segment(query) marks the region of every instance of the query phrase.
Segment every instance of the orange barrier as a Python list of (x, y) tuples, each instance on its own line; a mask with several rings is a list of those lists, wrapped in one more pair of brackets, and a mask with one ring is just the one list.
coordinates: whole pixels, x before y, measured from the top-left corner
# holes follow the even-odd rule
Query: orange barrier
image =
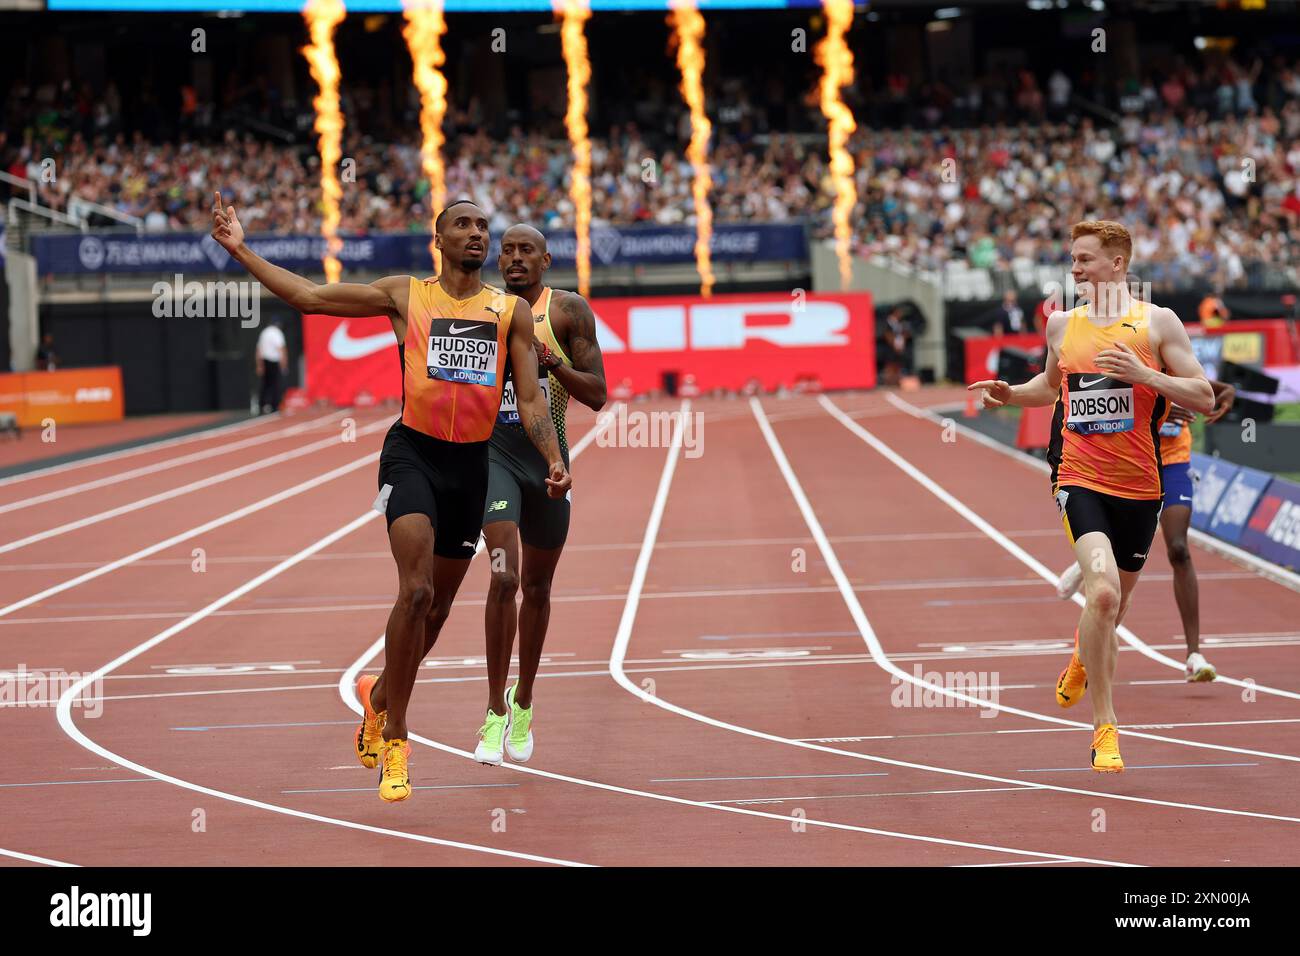
[(124, 416), (124, 409), (121, 371), (119, 367), (99, 367), (42, 372), (0, 374), (0, 411), (15, 412), (20, 427), (39, 427), (48, 418), (58, 425), (121, 420)]

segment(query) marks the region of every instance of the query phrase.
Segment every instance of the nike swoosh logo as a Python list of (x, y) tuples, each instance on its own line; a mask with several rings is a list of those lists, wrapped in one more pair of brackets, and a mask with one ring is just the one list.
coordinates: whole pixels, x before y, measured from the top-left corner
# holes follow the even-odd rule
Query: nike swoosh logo
[(454, 323), (449, 325), (448, 330), (450, 334), (458, 334), (475, 328), (475, 325), (471, 325), (460, 328), (457, 328)]
[(1183, 496), (1179, 495), (1179, 500), (1184, 501), (1192, 501), (1193, 499), (1187, 496)]
[(348, 330), (348, 324), (344, 322), (335, 328), (329, 339), (328, 348), (330, 355), (339, 360), (346, 361), (358, 359), (382, 350), (394, 344), (396, 339), (391, 331), (358, 338), (350, 337)]
[(1090, 381), (1082, 378), (1078, 381), (1081, 388), (1090, 388), (1102, 382), (1106, 381), (1106, 377), (1103, 376)]

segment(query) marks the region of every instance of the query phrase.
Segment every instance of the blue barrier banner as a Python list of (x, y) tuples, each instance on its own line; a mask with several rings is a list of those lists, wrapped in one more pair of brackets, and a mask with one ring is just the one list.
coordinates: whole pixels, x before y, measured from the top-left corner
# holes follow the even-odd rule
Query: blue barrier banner
[(1256, 505), (1249, 521), (1239, 538), (1240, 545), (1265, 559), (1294, 570), (1300, 569), (1300, 484), (1275, 477)]
[[(141, 236), (105, 233), (67, 236), (35, 236), (31, 240), (39, 274), (130, 273), (220, 273), (240, 270), (223, 248), (206, 234), (174, 233)], [(694, 262), (694, 228), (669, 226), (597, 227), (591, 230), (591, 260), (594, 267), (622, 265)], [(713, 257), (717, 261), (802, 261), (808, 259), (808, 245), (803, 223), (718, 225), (710, 243)], [(432, 273), (428, 233), (346, 236), (339, 257), (345, 269), (408, 272), (423, 277)], [(249, 235), (246, 243), (258, 254), (282, 267), (303, 271), (320, 271), (326, 242), (318, 236), (262, 235)], [(570, 269), (576, 262), (576, 236), (573, 230), (556, 230), (546, 235), (554, 266)], [(486, 281), (497, 280), (498, 239), (493, 240), (484, 272)]]
[(1222, 459), (1195, 452), (1191, 454), (1191, 470), (1198, 477), (1194, 484), (1192, 518), (1192, 526), (1203, 531), (1208, 530), (1216, 508), (1224, 492), (1239, 471), (1240, 466)]
[(1241, 467), (1222, 495), (1206, 531), (1229, 543), (1236, 544), (1258, 501), (1273, 479), (1272, 475), (1245, 467)]

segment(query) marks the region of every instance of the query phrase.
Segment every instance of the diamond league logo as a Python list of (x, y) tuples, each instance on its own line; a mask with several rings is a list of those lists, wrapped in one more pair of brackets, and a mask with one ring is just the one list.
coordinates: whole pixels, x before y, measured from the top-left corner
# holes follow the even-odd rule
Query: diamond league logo
[(591, 244), (592, 250), (600, 261), (604, 264), (611, 264), (617, 255), (621, 244), (621, 236), (617, 229), (596, 227), (591, 230)]
[(210, 235), (206, 235), (199, 242), (200, 249), (217, 270), (224, 270), (230, 261), (230, 257), (224, 248)]
[(105, 258), (105, 249), (103, 244), (97, 237), (87, 236), (81, 240), (78, 250), (79, 259), (83, 267), (88, 270), (97, 270), (103, 265)]

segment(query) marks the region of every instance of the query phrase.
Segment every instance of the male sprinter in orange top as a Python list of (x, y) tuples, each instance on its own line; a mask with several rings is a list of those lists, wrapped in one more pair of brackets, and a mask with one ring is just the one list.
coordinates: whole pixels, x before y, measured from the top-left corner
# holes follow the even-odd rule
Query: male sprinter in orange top
[[(525, 762), (533, 755), (533, 688), (549, 620), (551, 584), (569, 529), (570, 501), (546, 496), (546, 462), (526, 439), (513, 387), (508, 384), (489, 445), (489, 483), (483, 530), (493, 572), (485, 612), (488, 708), (474, 757), (484, 764), (500, 765), (504, 753), (517, 762)], [(597, 412), (605, 405), (607, 391), (592, 309), (581, 295), (545, 287), (542, 280), (552, 261), (543, 234), (527, 224), (516, 224), (502, 233), (499, 267), (508, 290), (528, 302), (534, 315), (539, 382), (548, 399), (553, 423), (567, 464), (566, 411), (570, 395)], [(519, 636), (519, 679), (515, 686), (505, 689), (517, 625)], [(522, 582), (523, 598), (517, 609), (515, 600)]]
[(1084, 577), (1087, 602), (1077, 630), (1076, 650), (1058, 683), (1057, 698), (1065, 707), (1077, 702), (1091, 677), (1094, 726), (1090, 766), (1101, 773), (1123, 771), (1111, 694), (1118, 649), (1117, 625), (1122, 621), (1154, 536), (1163, 498), (1158, 430), (1171, 402), (1193, 411), (1209, 413), (1214, 405), (1213, 394), (1180, 320), (1171, 310), (1134, 299), (1128, 292), (1127, 275), (1132, 245), (1130, 233), (1117, 221), (1078, 222), (1072, 229), (1072, 271), (1077, 294), (1087, 303), (1068, 312), (1053, 311), (1046, 326), (1049, 354), (1044, 371), (1025, 384), (1013, 387), (1002, 381), (982, 381), (969, 387), (981, 390), (986, 409), (1009, 404), (1028, 407), (1056, 404), (1049, 453), (1055, 498)]
[(363, 766), (382, 765), (378, 795), (389, 803), (410, 797), (406, 712), (420, 662), (433, 646), (477, 546), (486, 492), (488, 441), (495, 421), (509, 364), (529, 438), (548, 463), (547, 494), (562, 498), (572, 485), (536, 374), (532, 315), (525, 301), (480, 281), (489, 242), (487, 216), (473, 201), (461, 200), (448, 204), (435, 220), (435, 241), (444, 262), (437, 282), (406, 276), (385, 277), (370, 284), (342, 283), (319, 285), (265, 261), (247, 248), (233, 207), (222, 209), (220, 193), (215, 200), (213, 237), (266, 288), (299, 311), (349, 317), (388, 315), (395, 333), (403, 378), (403, 412), (385, 438), (379, 469), (380, 493), (375, 506), (386, 513), (390, 544), (399, 572), (399, 593), (385, 632), (385, 668), (379, 677), (363, 676), (356, 685), (365, 713), (355, 744)]
[[(1215, 668), (1200, 652), (1198, 583), (1188, 542), (1196, 476), (1190, 465), (1192, 438), (1189, 426), (1196, 415), (1174, 404), (1160, 430), (1164, 503), (1160, 518), (1160, 525), (1173, 575), (1173, 589), (1183, 628), (1188, 655), (1185, 666), (1185, 677), (1188, 682), (1212, 682), (1218, 677)], [(1205, 417), (1206, 424), (1219, 421), (1235, 402), (1235, 389), (1231, 385), (1211, 380), (1215, 403), (1214, 411)], [(1082, 571), (1075, 562), (1061, 573), (1057, 595), (1068, 600), (1082, 584)]]

